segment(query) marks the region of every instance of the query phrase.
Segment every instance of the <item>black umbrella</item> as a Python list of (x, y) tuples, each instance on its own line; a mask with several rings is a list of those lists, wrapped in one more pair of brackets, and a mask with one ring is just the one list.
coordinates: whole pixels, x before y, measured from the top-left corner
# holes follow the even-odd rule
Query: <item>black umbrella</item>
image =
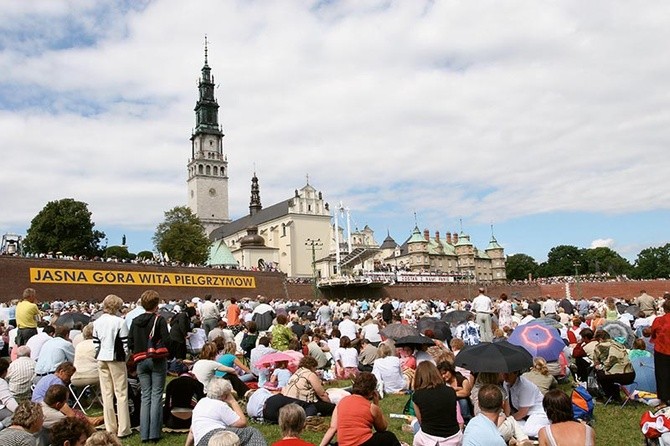
[(56, 319), (54, 325), (59, 326), (63, 326), (72, 329), (75, 323), (81, 322), (85, 327), (90, 321), (90, 316), (82, 313), (74, 312), (69, 312), (61, 315)]
[(624, 313), (628, 313), (628, 314), (632, 315), (637, 318), (638, 315), (640, 311), (639, 306), (635, 305), (631, 305), (626, 308), (625, 307)]
[(420, 335), (419, 331), (416, 327), (409, 325), (397, 323), (393, 323), (383, 328), (380, 332), (383, 336), (396, 340), (405, 336), (416, 336)]
[(395, 341), (395, 346), (412, 345), (427, 345), (431, 346), (436, 344), (434, 342), (431, 338), (425, 336), (419, 335), (409, 335), (411, 336), (406, 336), (399, 338)]
[(176, 313), (170, 310), (163, 308), (162, 308), (158, 310), (158, 314), (164, 318), (169, 322), (176, 314)]
[(493, 343), (485, 342), (471, 346), (467, 346), (460, 351), (456, 357), (454, 365), (462, 367), (473, 372), (488, 372), (492, 373), (501, 372), (514, 372), (523, 370), (529, 368), (533, 365), (533, 359), (530, 353), (523, 348), (509, 343), (507, 340)]
[(313, 307), (309, 306), (300, 306), (295, 309), (295, 310), (298, 315), (302, 318), (305, 318), (311, 321), (315, 320), (315, 312)]
[(473, 315), (473, 313), (469, 311), (459, 310), (455, 310), (444, 314), (441, 318), (445, 322), (450, 324), (457, 325), (468, 320), (468, 316)]
[(432, 330), (434, 334), (434, 338), (443, 341), (451, 339), (451, 330), (446, 322), (433, 317), (424, 317), (419, 320), (417, 324), (417, 328), (420, 333), (425, 333), (426, 330)]

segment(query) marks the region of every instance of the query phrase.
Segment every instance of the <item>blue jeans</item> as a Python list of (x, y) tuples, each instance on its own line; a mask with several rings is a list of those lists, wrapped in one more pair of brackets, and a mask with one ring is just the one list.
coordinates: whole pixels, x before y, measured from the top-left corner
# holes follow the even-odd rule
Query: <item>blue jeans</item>
[(137, 364), (137, 368), (138, 378), (140, 382), (141, 390), (140, 429), (141, 440), (146, 440), (159, 439), (161, 435), (163, 411), (162, 397), (166, 380), (167, 368), (167, 363), (166, 359), (145, 359)]

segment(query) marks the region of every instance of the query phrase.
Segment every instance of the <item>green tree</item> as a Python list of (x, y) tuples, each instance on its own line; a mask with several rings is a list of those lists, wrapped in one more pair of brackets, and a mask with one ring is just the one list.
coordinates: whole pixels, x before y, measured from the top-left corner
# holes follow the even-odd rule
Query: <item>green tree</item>
[(519, 253), (507, 257), (505, 267), (506, 265), (506, 274), (508, 280), (523, 280), (528, 279), (531, 274), (533, 278), (537, 273), (538, 265), (534, 258), (525, 254)]
[(180, 206), (165, 212), (165, 220), (158, 225), (153, 239), (154, 245), (160, 253), (167, 253), (170, 260), (178, 261), (186, 263), (204, 264), (207, 259), (211, 242), (205, 234), (204, 229), (198, 217), (194, 215), (188, 207)]
[(61, 252), (65, 255), (85, 255), (90, 257), (100, 255), (102, 251), (100, 244), (105, 237), (105, 233), (94, 229), (95, 224), (91, 219), (91, 212), (87, 209), (88, 204), (69, 198), (48, 202), (33, 219), (24, 241), (24, 247), (27, 252), (36, 253)]
[(564, 276), (575, 275), (575, 262), (579, 262), (578, 270), (579, 274), (583, 274), (586, 270), (587, 266), (585, 261), (583, 261), (583, 251), (577, 247), (569, 245), (560, 245), (553, 248), (549, 251), (547, 261), (540, 264), (540, 272), (543, 277)]
[(109, 258), (114, 257), (120, 260), (133, 259), (135, 256), (129, 252), (127, 248), (128, 247), (115, 245), (116, 246), (110, 246), (106, 248), (104, 253), (105, 257)]
[(143, 259), (146, 260), (155, 258), (153, 252), (144, 250), (146, 251), (140, 251), (137, 255), (136, 257), (139, 259)]
[(670, 278), (670, 243), (663, 246), (646, 248), (639, 253), (635, 262), (633, 274), (633, 278), (643, 279)]
[(587, 249), (583, 251), (583, 260), (586, 264), (586, 272), (591, 273), (607, 273), (611, 275), (615, 275), (630, 274), (632, 267), (628, 260), (624, 258), (615, 251), (607, 247), (599, 247), (595, 248)]

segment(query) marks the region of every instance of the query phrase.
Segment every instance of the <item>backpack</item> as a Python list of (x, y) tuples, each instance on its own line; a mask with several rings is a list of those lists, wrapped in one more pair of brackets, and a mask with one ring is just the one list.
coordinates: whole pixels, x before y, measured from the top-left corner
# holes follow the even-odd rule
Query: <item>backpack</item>
[(594, 417), (594, 408), (595, 404), (591, 395), (585, 387), (581, 386), (576, 386), (571, 393), (571, 399), (574, 419), (583, 420), (587, 422), (592, 421)]

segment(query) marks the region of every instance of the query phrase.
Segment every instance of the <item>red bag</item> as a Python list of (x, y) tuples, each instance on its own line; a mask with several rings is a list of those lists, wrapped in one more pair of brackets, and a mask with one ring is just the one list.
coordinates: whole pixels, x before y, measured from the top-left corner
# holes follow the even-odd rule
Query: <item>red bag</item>
[(657, 411), (656, 415), (650, 411), (646, 411), (642, 416), (640, 421), (640, 425), (642, 432), (646, 438), (652, 439), (659, 438), (663, 433), (670, 432), (670, 419), (665, 416), (661, 411), (660, 415)]

